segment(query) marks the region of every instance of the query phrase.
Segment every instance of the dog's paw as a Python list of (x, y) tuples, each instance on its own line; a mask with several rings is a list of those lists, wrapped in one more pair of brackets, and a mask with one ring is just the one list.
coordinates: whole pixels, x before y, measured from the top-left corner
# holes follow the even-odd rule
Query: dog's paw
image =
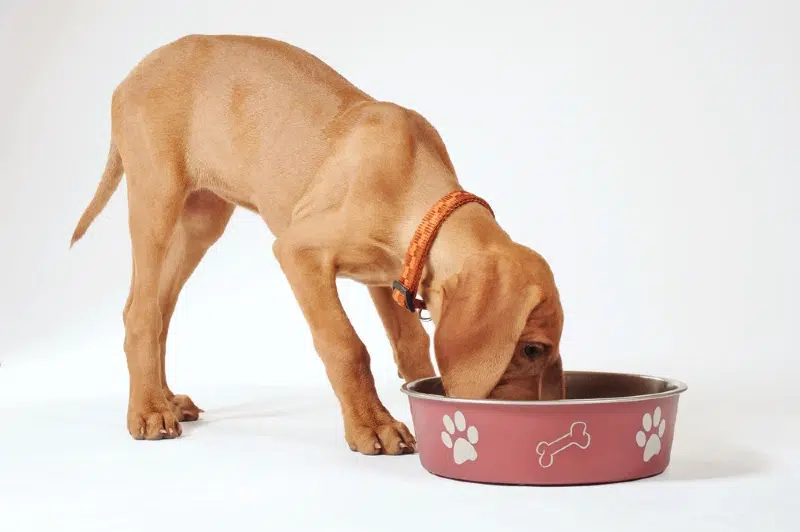
[(174, 395), (170, 400), (173, 412), (179, 421), (184, 422), (189, 422), (198, 420), (200, 416), (204, 411), (196, 405), (188, 395)]
[(170, 404), (165, 401), (161, 404), (157, 404), (149, 408), (133, 408), (128, 412), (127, 423), (129, 432), (134, 439), (141, 440), (156, 440), (177, 438), (183, 433), (178, 419), (174, 413)]
[(413, 453), (416, 449), (416, 442), (412, 434), (404, 424), (389, 417), (387, 421), (369, 423), (359, 422), (346, 422), (345, 435), (349, 447), (353, 451), (368, 455), (386, 454), (391, 455), (397, 455)]

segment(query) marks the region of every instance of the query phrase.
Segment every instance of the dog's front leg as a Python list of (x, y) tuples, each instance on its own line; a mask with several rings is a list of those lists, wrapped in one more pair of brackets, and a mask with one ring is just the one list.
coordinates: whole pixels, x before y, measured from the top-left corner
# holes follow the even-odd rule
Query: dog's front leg
[(310, 328), (315, 347), (325, 367), (327, 375), (341, 406), (344, 422), (346, 440), (351, 449), (366, 454), (401, 454), (414, 451), (416, 442), (406, 426), (392, 417), (378, 397), (370, 367), (370, 359), (365, 346), (356, 333), (343, 308), (337, 292), (334, 265), (325, 252), (313, 244), (293, 237), (291, 229), (274, 243), (273, 250), (289, 283)]

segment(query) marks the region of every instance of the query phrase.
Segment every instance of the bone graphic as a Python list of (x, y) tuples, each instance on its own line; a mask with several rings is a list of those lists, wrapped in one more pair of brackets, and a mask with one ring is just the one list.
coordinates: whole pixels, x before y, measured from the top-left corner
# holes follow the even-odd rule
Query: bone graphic
[(536, 451), (539, 456), (539, 463), (541, 467), (546, 468), (551, 467), (555, 455), (574, 445), (581, 449), (585, 449), (589, 447), (591, 439), (590, 434), (586, 431), (587, 427), (585, 422), (577, 421), (572, 424), (568, 433), (551, 442), (542, 441), (537, 444)]

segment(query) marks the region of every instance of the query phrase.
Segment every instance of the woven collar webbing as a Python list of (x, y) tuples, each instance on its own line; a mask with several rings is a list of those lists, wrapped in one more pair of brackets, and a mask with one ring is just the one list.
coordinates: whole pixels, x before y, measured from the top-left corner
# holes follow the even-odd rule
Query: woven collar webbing
[(392, 296), (395, 302), (402, 307), (412, 312), (427, 308), (425, 302), (416, 298), (417, 292), (429, 251), (435, 237), (442, 224), (451, 213), (462, 205), (473, 202), (483, 205), (494, 216), (493, 211), (486, 201), (466, 191), (458, 190), (449, 193), (441, 198), (426, 214), (414, 234), (407, 250), (400, 278), (394, 282)]

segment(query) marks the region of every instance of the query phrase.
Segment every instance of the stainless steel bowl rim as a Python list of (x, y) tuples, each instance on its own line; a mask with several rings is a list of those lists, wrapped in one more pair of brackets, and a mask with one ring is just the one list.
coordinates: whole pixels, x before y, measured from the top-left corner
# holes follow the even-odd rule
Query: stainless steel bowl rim
[(662, 392), (619, 397), (571, 399), (540, 401), (521, 401), (486, 399), (470, 399), (444, 396), (419, 392), (410, 389), (419, 383), (426, 381), (440, 380), (440, 376), (421, 378), (401, 385), (401, 391), (408, 396), (416, 399), (449, 403), (526, 407), (559, 406), (570, 406), (582, 404), (603, 404), (622, 403), (646, 401), (656, 399), (662, 399), (681, 394), (689, 388), (685, 383), (674, 379), (660, 377), (644, 374), (578, 370), (576, 371), (565, 371), (565, 374), (617, 375), (661, 382), (672, 388)]

